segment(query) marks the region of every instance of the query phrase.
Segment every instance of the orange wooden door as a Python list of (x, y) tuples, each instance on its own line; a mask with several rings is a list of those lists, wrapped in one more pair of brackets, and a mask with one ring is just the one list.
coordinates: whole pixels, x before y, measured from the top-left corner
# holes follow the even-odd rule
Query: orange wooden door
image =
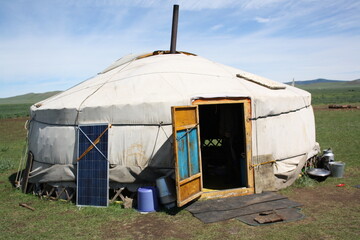
[(200, 140), (198, 108), (197, 106), (181, 106), (179, 107), (172, 107), (172, 117), (173, 129), (174, 145), (175, 167), (176, 180), (177, 204), (180, 207), (194, 199), (200, 197), (202, 193), (202, 178), (201, 163)]

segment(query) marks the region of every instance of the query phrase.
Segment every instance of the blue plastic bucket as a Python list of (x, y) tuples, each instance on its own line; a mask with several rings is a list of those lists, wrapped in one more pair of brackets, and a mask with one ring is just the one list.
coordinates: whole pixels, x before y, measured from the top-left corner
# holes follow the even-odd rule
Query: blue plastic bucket
[(137, 200), (138, 206), (138, 211), (141, 212), (152, 212), (156, 211), (158, 207), (157, 196), (157, 192), (155, 187), (143, 187), (138, 189), (138, 197), (137, 195), (138, 201)]
[(176, 202), (175, 186), (175, 182), (169, 177), (161, 177), (156, 180), (156, 184), (159, 194), (160, 201), (165, 207), (169, 209), (176, 206), (175, 202)]

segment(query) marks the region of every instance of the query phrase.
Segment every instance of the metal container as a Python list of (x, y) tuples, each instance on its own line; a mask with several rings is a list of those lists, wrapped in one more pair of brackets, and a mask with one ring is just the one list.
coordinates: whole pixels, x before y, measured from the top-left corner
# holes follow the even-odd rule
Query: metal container
[(328, 170), (319, 168), (311, 168), (307, 170), (307, 174), (312, 178), (317, 180), (318, 181), (323, 181), (332, 173)]
[(345, 165), (345, 163), (343, 162), (337, 162), (333, 161), (335, 162), (331, 162), (329, 163), (331, 174), (331, 176), (337, 178), (342, 178), (344, 173)]
[(329, 162), (330, 164), (330, 162), (334, 162), (335, 161), (334, 157), (334, 153), (332, 152), (331, 148), (324, 150), (323, 153), (322, 158), (321, 156), (320, 167), (321, 167), (325, 169), (330, 170)]
[(332, 151), (330, 147), (329, 149), (323, 150), (323, 156), (321, 157), (326, 158), (330, 161), (327, 162), (330, 162), (335, 161), (334, 157), (334, 153)]
[(307, 170), (307, 173), (312, 176), (321, 177), (326, 177), (330, 175), (330, 171), (324, 169), (316, 168), (311, 168)]

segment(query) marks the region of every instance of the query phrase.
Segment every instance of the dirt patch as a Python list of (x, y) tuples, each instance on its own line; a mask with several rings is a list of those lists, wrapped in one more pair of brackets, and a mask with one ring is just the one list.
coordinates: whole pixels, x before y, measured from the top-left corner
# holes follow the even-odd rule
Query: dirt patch
[(290, 198), (303, 204), (306, 206), (311, 206), (316, 203), (322, 202), (337, 203), (342, 203), (347, 204), (358, 203), (358, 199), (360, 199), (360, 191), (354, 191), (351, 189), (345, 187), (327, 186), (323, 186), (316, 188), (305, 188), (296, 190), (291, 194)]
[(1, 119), (2, 122), (13, 122), (11, 123), (16, 122), (26, 122), (26, 120), (29, 120), (29, 117), (20, 117), (18, 118), (11, 118)]
[(102, 231), (103, 232), (102, 237), (104, 239), (129, 238), (132, 239), (166, 239), (170, 238), (185, 239), (190, 239), (193, 237), (191, 235), (187, 234), (184, 228), (181, 224), (177, 224), (172, 221), (171, 220), (167, 221), (163, 218), (158, 217), (156, 214), (148, 213), (150, 214), (142, 215), (128, 222), (113, 221), (103, 226)]
[(322, 186), (323, 187), (313, 188), (296, 189), (293, 193), (289, 195), (289, 198), (300, 203), (304, 205), (302, 208), (309, 214), (308, 217), (324, 214), (330, 210), (330, 209), (346, 207), (347, 208), (353, 206), (359, 205), (360, 191), (352, 189), (348, 187)]

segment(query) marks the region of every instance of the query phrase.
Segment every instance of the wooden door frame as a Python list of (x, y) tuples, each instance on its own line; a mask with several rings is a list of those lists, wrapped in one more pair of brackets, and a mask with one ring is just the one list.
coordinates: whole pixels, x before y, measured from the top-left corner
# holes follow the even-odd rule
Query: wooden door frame
[(203, 191), (201, 198), (205, 199), (218, 198), (223, 198), (228, 197), (245, 195), (254, 194), (255, 190), (254, 181), (254, 171), (252, 167), (252, 136), (251, 113), (251, 100), (248, 98), (208, 98), (204, 99), (198, 99), (193, 101), (192, 105), (202, 106), (200, 105), (233, 104), (243, 104), (244, 108), (245, 137), (246, 149), (247, 178), (248, 187), (244, 188), (235, 188), (231, 189), (206, 192)]

